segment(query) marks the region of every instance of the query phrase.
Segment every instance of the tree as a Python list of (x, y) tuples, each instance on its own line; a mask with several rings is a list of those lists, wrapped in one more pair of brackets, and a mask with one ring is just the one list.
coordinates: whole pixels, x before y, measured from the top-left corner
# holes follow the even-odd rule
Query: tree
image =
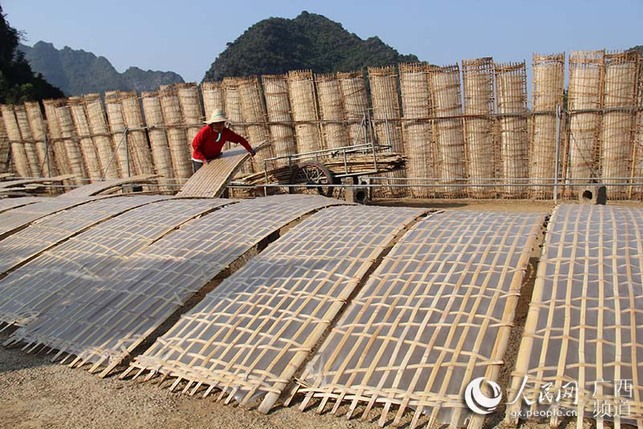
[(0, 104), (18, 104), (30, 101), (52, 98), (61, 98), (65, 95), (57, 88), (48, 83), (40, 74), (35, 74), (21, 52), (17, 50), (20, 37), (19, 32), (8, 24), (0, 4)]

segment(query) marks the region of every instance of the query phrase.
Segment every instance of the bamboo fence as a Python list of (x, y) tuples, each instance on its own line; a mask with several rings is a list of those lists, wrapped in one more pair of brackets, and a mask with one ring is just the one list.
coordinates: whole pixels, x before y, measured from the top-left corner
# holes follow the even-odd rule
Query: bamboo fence
[[(546, 214), (514, 213), (451, 212), (432, 215), (414, 225), (395, 245), (353, 300), (298, 379), (297, 390), (306, 396), (299, 406), (302, 410), (309, 407), (311, 398), (319, 398), (317, 411), (322, 412), (329, 407), (335, 414), (343, 402), (349, 405), (346, 418), (354, 416), (359, 405), (364, 420), (375, 405), (381, 406), (380, 427), (391, 419), (391, 407), (397, 408), (392, 424), (397, 427), (409, 409), (414, 415), (409, 427), (415, 428), (421, 418), (429, 420), (423, 427), (437, 427), (439, 423), (462, 428), (464, 419), (471, 416), (462, 399), (467, 382), (481, 376), (490, 381), (497, 380), (505, 351), (524, 274)], [(478, 416), (471, 419), (467, 427), (481, 427), (483, 418)]]
[(105, 109), (101, 100), (99, 94), (89, 94), (84, 96), (85, 108), (90, 129), (96, 149), (97, 154), (101, 168), (101, 179), (111, 179), (119, 177), (119, 167), (115, 157), (116, 155), (114, 150), (115, 146), (109, 130)]
[(464, 122), (467, 176), (471, 185), (468, 189), (468, 197), (488, 197), (496, 193), (495, 188), (475, 186), (477, 184), (489, 183), (489, 179), (496, 177), (494, 137), (494, 125), (490, 115), (494, 112), (494, 85), (493, 62), (491, 57), (462, 61), (462, 66), (464, 97), (464, 112), (466, 116)]
[(500, 116), (500, 151), (503, 183), (510, 186), (503, 189), (502, 194), (511, 197), (525, 197), (527, 188), (522, 186), (512, 186), (510, 185), (528, 184), (529, 148), (527, 108), (526, 66), (523, 62), (519, 63), (494, 64), (494, 71), (496, 82), (497, 112)]
[(324, 149), (321, 139), (318, 121), (319, 117), (317, 106), (315, 86), (312, 72), (308, 70), (303, 71), (290, 71), (287, 76), (289, 97), (291, 109), (292, 118), (294, 122), (296, 144), (298, 153), (312, 152)]
[(429, 86), (436, 119), (434, 137), (437, 143), (438, 150), (437, 159), (437, 166), (441, 183), (445, 185), (439, 188), (440, 193), (446, 197), (455, 197), (463, 195), (462, 188), (450, 187), (447, 184), (461, 183), (465, 177), (465, 157), (460, 84), (460, 71), (457, 65), (441, 67), (432, 67), (429, 71)]
[(348, 137), (351, 145), (361, 144), (366, 142), (366, 138), (365, 129), (362, 123), (369, 109), (368, 95), (366, 87), (366, 81), (362, 72), (348, 72), (344, 73), (337, 73), (337, 78), (340, 85), (346, 122), (348, 126)]
[[(604, 75), (604, 51), (582, 51), (571, 53), (569, 61), (569, 93), (568, 106), (570, 119), (568, 183), (575, 185), (589, 183), (591, 179), (598, 180), (599, 170), (596, 162), (599, 151), (599, 137), (602, 123), (600, 111), (602, 107), (602, 98)], [(569, 190), (570, 195), (577, 195), (579, 191), (576, 187)]]
[(159, 92), (159, 96), (163, 117), (163, 121), (167, 135), (170, 154), (172, 161), (174, 176), (180, 184), (182, 183), (193, 174), (193, 168), (191, 162), (191, 156), (190, 143), (187, 138), (186, 132), (178, 99), (176, 87), (171, 85), (165, 85), (160, 87)]
[[(288, 91), (288, 81), (286, 75), (263, 75), (262, 81), (268, 120), (270, 124), (269, 128), (275, 156), (281, 157), (297, 153), (297, 148), (295, 142)], [(287, 165), (287, 160), (280, 160), (267, 167), (271, 169)]]
[(159, 180), (160, 190), (165, 192), (170, 190), (169, 185), (174, 176), (172, 158), (169, 146), (168, 137), (164, 125), (163, 114), (158, 92), (144, 92), (141, 94), (143, 109), (148, 130), (148, 135), (153, 163), (157, 174), (161, 176)]
[(25, 177), (33, 177), (29, 161), (25, 149), (25, 144), (23, 141), (13, 107), (9, 105), (0, 106), (2, 113), (2, 115), (11, 150), (12, 159), (18, 175)]
[(351, 143), (348, 138), (344, 121), (345, 115), (340, 84), (335, 74), (316, 74), (315, 79), (317, 90), (323, 141), (324, 141), (323, 148), (332, 149), (351, 145)]
[[(563, 204), (556, 207), (549, 223), (543, 253), (537, 271), (536, 280), (525, 328), (508, 392), (508, 398), (514, 398), (521, 392), (523, 398), (507, 408), (507, 417), (513, 412), (535, 410), (552, 406), (555, 410), (575, 410), (579, 427), (585, 418), (595, 418), (600, 428), (606, 420), (613, 420), (615, 429), (626, 423), (641, 427), (643, 423), (643, 384), (640, 379), (643, 348), (640, 341), (643, 331), (639, 318), (643, 296), (641, 288), (641, 274), (643, 267), (643, 219), (640, 209), (629, 207)], [(570, 393), (559, 398), (558, 402), (528, 402), (542, 394), (544, 388), (553, 393)], [(550, 422), (553, 428), (560, 422), (555, 413)]]
[(41, 168), (41, 173), (43, 177), (49, 177), (58, 175), (55, 163), (53, 159), (53, 154), (49, 147), (47, 139), (46, 126), (43, 116), (40, 104), (39, 102), (26, 102), (25, 105), (26, 112), (33, 139), (36, 146), (36, 150)]
[(338, 313), (380, 253), (402, 228), (424, 212), (419, 209), (358, 206), (329, 207), (304, 220), (266, 250), (253, 258), (240, 270), (226, 279), (189, 312), (145, 353), (137, 358), (133, 365), (143, 371), (147, 369), (177, 378), (172, 387), (176, 388), (183, 379), (187, 381), (183, 391), (193, 394), (200, 389), (206, 396), (215, 389), (221, 391), (219, 398), (236, 399), (242, 406), (263, 397), (259, 411), (268, 412), (308, 355), (309, 351), (321, 338), (328, 325)]
[(75, 132), (78, 137), (79, 145), (87, 172), (87, 176), (90, 180), (95, 181), (104, 177), (103, 171), (97, 151), (96, 146), (92, 139), (85, 104), (83, 97), (69, 97), (68, 102), (75, 127)]
[(126, 92), (121, 94), (120, 99), (123, 113), (124, 124), (127, 129), (127, 146), (128, 152), (133, 164), (133, 168), (134, 175), (145, 175), (154, 173), (154, 168), (151, 153), (145, 128), (145, 124), (141, 110), (141, 103), (139, 98), (135, 92)]
[(41, 177), (42, 175), (41, 165), (33, 136), (29, 123), (26, 110), (24, 105), (14, 105), (14, 111), (22, 140), (24, 143), (25, 154), (26, 154), (32, 176), (33, 177)]
[[(390, 66), (386, 67), (368, 67), (368, 73), (371, 92), (373, 111), (372, 119), (374, 123), (378, 143), (391, 146), (391, 151), (404, 155), (404, 149), (402, 131), (400, 122), (401, 112), (400, 108), (398, 79), (396, 67)], [(382, 194), (399, 197), (407, 196), (408, 192), (406, 188), (391, 187), (383, 190)], [(403, 170), (382, 175), (392, 179), (392, 183), (396, 184), (407, 175)]]
[[(564, 96), (564, 82), (565, 54), (541, 55), (534, 54), (532, 64), (533, 82), (532, 93), (533, 113), (530, 132), (531, 138), (529, 176), (534, 185), (531, 189), (531, 196), (538, 198), (553, 198), (552, 180), (557, 179), (556, 175), (557, 113), (558, 108), (562, 109)], [(558, 162), (559, 172), (562, 171), (562, 162)]]
[[(432, 130), (433, 125), (429, 120), (432, 114), (428, 89), (428, 66), (424, 64), (399, 64), (400, 84), (403, 117), (402, 125), (404, 140), (404, 152), (406, 156), (406, 170), (408, 178), (436, 178), (436, 173), (434, 169), (435, 163)], [(434, 195), (434, 190), (427, 187), (409, 187), (412, 198), (427, 198)]]

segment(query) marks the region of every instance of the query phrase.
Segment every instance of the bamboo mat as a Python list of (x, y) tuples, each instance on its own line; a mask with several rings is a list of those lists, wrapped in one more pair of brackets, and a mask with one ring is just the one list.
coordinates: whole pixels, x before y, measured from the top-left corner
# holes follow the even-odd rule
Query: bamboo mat
[(82, 290), (65, 300), (65, 306), (51, 308), (36, 320), (15, 333), (15, 341), (37, 342), (77, 356), (76, 364), (94, 363), (93, 371), (105, 366), (103, 374), (107, 374), (167, 319), (214, 278), (219, 275), (231, 264), (267, 237), (301, 216), (329, 205), (345, 204), (339, 201), (315, 196), (292, 195), (261, 198), (230, 205), (186, 225), (147, 248), (134, 254), (124, 263), (118, 265), (101, 279), (84, 282)]
[(75, 177), (76, 176), (70, 174), (47, 178), (40, 178), (20, 179), (14, 180), (0, 181), (0, 191), (4, 188), (10, 188), (23, 185), (38, 183), (46, 183), (44, 184), (54, 183), (58, 182), (59, 183), (65, 180)]
[(362, 206), (344, 206), (328, 208), (303, 221), (224, 281), (199, 304), (190, 311), (146, 352), (138, 357), (123, 377), (136, 368), (142, 373), (149, 369), (149, 377), (159, 373), (176, 378), (172, 390), (185, 380), (184, 392), (208, 394), (215, 388), (221, 391), (219, 398), (236, 399), (242, 406), (264, 397), (260, 411), (268, 412), (295, 373), (382, 252), (402, 229), (426, 211), (419, 209)]
[(428, 428), (437, 423), (461, 424), (469, 415), (462, 400), (465, 384), (477, 377), (484, 376), (491, 381), (496, 379), (506, 347), (521, 284), (531, 252), (544, 219), (544, 214), (455, 212), (446, 212), (429, 217), (416, 224), (391, 250), (353, 301), (297, 381), (299, 392), (306, 394), (300, 408), (306, 408), (313, 397), (318, 398), (320, 412), (333, 401), (332, 413), (336, 413), (341, 402), (351, 403), (347, 416), (351, 418), (359, 403), (365, 418), (374, 404), (383, 405), (379, 425), (388, 421), (391, 405), (398, 407), (393, 425), (397, 425), (407, 410), (416, 410), (411, 427), (415, 427), (421, 415), (428, 415)]
[[(559, 403), (558, 408), (576, 410), (580, 428), (583, 418), (596, 418), (595, 412), (603, 413), (611, 407), (612, 414), (624, 414), (615, 418), (615, 427), (627, 421), (639, 427), (643, 427), (643, 324), (641, 320), (643, 313), (643, 210), (639, 208), (593, 205), (561, 205), (555, 209), (548, 227), (547, 237), (537, 276), (526, 325), (508, 395), (512, 398), (516, 396), (523, 381), (528, 380), (522, 394), (529, 399), (538, 398), (540, 393), (549, 387), (549, 393), (568, 390), (576, 384), (577, 404), (573, 404), (572, 397)], [(507, 411), (517, 411), (526, 404), (521, 400)], [(537, 401), (533, 406), (535, 410), (540, 405)], [(553, 418), (551, 424), (558, 424)]]
[(176, 199), (156, 202), (129, 211), (92, 228), (43, 253), (33, 260), (12, 272), (0, 281), (0, 323), (15, 324), (21, 325), (27, 323), (51, 306), (62, 304), (91, 280), (99, 280), (112, 269), (124, 263), (128, 256), (148, 246), (188, 220), (226, 204), (228, 200), (184, 200)]
[(27, 205), (36, 203), (41, 201), (46, 200), (46, 198), (38, 197), (20, 197), (18, 198), (0, 198), (0, 213), (16, 208), (25, 206)]
[[(222, 152), (221, 156), (211, 161), (202, 167), (186, 182), (182, 188), (176, 195), (182, 197), (191, 197), (214, 198), (221, 196), (225, 188), (249, 156), (248, 152), (244, 148), (239, 145), (239, 147)], [(255, 150), (259, 150), (270, 143), (263, 142), (251, 145)]]
[(26, 228), (11, 235), (0, 242), (0, 275), (26, 262), (44, 251), (101, 222), (133, 208), (170, 197), (148, 196), (137, 196), (136, 198), (130, 197), (121, 197), (107, 198), (95, 201), (47, 216)]
[(159, 176), (155, 175), (140, 175), (121, 179), (110, 179), (98, 181), (90, 184), (81, 186), (71, 190), (59, 196), (60, 198), (79, 197), (93, 196), (109, 190), (114, 190), (114, 188), (120, 188), (124, 185), (146, 183), (154, 183)]

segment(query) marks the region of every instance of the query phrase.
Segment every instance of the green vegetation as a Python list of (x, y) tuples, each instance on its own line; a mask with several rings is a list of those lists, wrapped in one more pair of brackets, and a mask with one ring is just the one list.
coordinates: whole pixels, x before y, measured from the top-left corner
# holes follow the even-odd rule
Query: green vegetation
[(20, 33), (9, 25), (0, 5), (0, 104), (17, 104), (35, 100), (63, 97), (63, 93), (57, 88), (48, 83), (41, 74), (35, 74), (23, 54), (18, 48)]
[(342, 71), (357, 71), (370, 66), (383, 66), (406, 62), (418, 62), (416, 55), (400, 55), (397, 51), (383, 43), (379, 38), (374, 37), (364, 40), (344, 29), (341, 24), (332, 21), (320, 15), (303, 12), (295, 19), (271, 18), (259, 22), (252, 26), (226, 48), (215, 61), (205, 75), (204, 81), (217, 81), (227, 77), (273, 74), (282, 74), (292, 70), (303, 70), (310, 69), (317, 73), (328, 73)]

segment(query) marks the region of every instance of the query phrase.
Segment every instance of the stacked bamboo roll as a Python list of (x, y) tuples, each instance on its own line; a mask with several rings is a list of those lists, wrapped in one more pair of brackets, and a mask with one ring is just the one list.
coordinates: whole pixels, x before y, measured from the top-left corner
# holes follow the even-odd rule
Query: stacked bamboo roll
[(466, 116), (464, 121), (467, 176), (471, 185), (468, 189), (469, 197), (490, 197), (495, 195), (495, 189), (487, 186), (474, 186), (481, 184), (490, 183), (490, 179), (495, 179), (496, 171), (494, 160), (494, 146), (493, 123), (491, 119), (494, 103), (494, 86), (493, 61), (491, 57), (482, 58), (462, 61), (463, 84), (464, 90), (464, 112)]
[(98, 93), (88, 94), (83, 97), (89, 126), (93, 139), (101, 168), (101, 177), (105, 179), (112, 179), (120, 177), (119, 172), (119, 167), (116, 160), (114, 149), (115, 145), (108, 127), (105, 109)]
[(636, 124), (635, 141), (633, 153), (632, 174), (632, 181), (635, 185), (631, 189), (630, 194), (630, 198), (635, 198), (643, 201), (643, 56), (639, 60), (639, 90), (637, 103), (638, 109), (635, 118)]
[(6, 132), (6, 130), (1, 109), (0, 112), (0, 173), (11, 173), (14, 171), (12, 162), (11, 161), (10, 146), (10, 142)]
[(220, 110), (225, 111), (224, 96), (223, 89), (220, 82), (203, 82), (201, 85), (201, 94), (203, 102), (205, 114), (205, 119), (210, 118), (214, 110)]
[[(228, 122), (230, 129), (242, 136), (247, 137), (247, 130), (243, 120), (243, 119), (239, 88), (239, 82), (237, 78), (223, 78), (222, 84), (224, 91), (224, 102), (226, 107), (225, 116)], [(251, 162), (244, 162), (241, 168), (237, 174), (237, 176), (242, 176), (251, 174), (255, 171)], [(231, 148), (231, 143), (226, 143), (223, 149), (227, 150)]]
[[(437, 160), (439, 177), (444, 185), (460, 183), (465, 179), (465, 158), (461, 100), (460, 87), (460, 74), (458, 65), (441, 67), (432, 67), (429, 71), (429, 86), (436, 119), (436, 123), (434, 135), (438, 147)], [(462, 189), (454, 186), (444, 186), (440, 188), (445, 197), (457, 197), (463, 194)]]
[(92, 182), (104, 178), (103, 171), (97, 151), (91, 135), (91, 132), (87, 115), (85, 108), (85, 103), (83, 97), (70, 97), (68, 100), (70, 110), (75, 126), (75, 132), (78, 138), (80, 148), (88, 176), (87, 176)]
[(190, 144), (196, 135), (203, 126), (204, 116), (201, 109), (201, 104), (199, 96), (198, 87), (193, 83), (180, 83), (175, 85), (180, 106), (186, 128), (186, 136)]
[[(400, 108), (397, 73), (394, 66), (386, 67), (368, 67), (368, 73), (371, 91), (373, 110), (373, 116), (378, 144), (389, 145), (394, 153), (404, 154), (404, 149), (400, 118)], [(383, 188), (384, 195), (401, 197), (408, 194), (407, 188), (400, 187)], [(404, 170), (383, 174), (392, 179), (393, 184), (399, 184), (400, 180), (395, 179), (404, 179), (406, 175)]]
[(193, 168), (191, 164), (191, 153), (183, 121), (179, 102), (176, 89), (173, 85), (165, 85), (160, 87), (159, 94), (160, 102), (169, 145), (170, 154), (172, 161), (174, 176), (180, 183), (191, 176), (193, 172)]
[(295, 124), (295, 132), (297, 151), (299, 153), (304, 153), (318, 151), (324, 148), (321, 141), (318, 125), (318, 114), (316, 102), (314, 81), (312, 72), (309, 69), (304, 71), (290, 71), (287, 78), (288, 82), (289, 96), (292, 113), (292, 117)]
[[(246, 127), (247, 137), (251, 144), (259, 144), (260, 142), (269, 140), (269, 133), (266, 124), (266, 110), (263, 99), (262, 92), (259, 79), (255, 76), (239, 79), (238, 84), (242, 117)], [(273, 148), (269, 146), (264, 149), (260, 150), (252, 160), (254, 172), (264, 171), (264, 159), (275, 157)]]
[(119, 171), (119, 177), (130, 177), (133, 172), (133, 165), (130, 159), (127, 141), (128, 135), (126, 128), (122, 110), (122, 106), (120, 102), (120, 91), (109, 91), (105, 93), (105, 102), (110, 131), (114, 142), (115, 161)]
[(58, 175), (57, 168), (47, 141), (46, 126), (43, 116), (40, 104), (39, 102), (26, 102), (25, 107), (29, 124), (35, 144), (39, 162), (42, 167), (42, 173), (43, 177), (49, 177)]
[(55, 118), (61, 133), (61, 137), (64, 144), (71, 173), (76, 176), (74, 180), (75, 184), (79, 185), (84, 184), (83, 179), (88, 178), (88, 175), (83, 156), (75, 129), (70, 107), (67, 102), (55, 108)]
[[(605, 71), (603, 97), (603, 106), (605, 110), (603, 118), (600, 154), (602, 183), (611, 184), (626, 183), (631, 176), (631, 169), (634, 140), (635, 118), (630, 112), (637, 107), (637, 97), (639, 66), (639, 55), (637, 51), (622, 53), (609, 53), (605, 55)], [(609, 190), (610, 197), (623, 198), (629, 194), (628, 189), (624, 187), (614, 187)]]
[(29, 123), (25, 107), (24, 105), (15, 105), (14, 110), (17, 124), (20, 130), (20, 134), (23, 142), (26, 156), (29, 163), (31, 173), (33, 177), (42, 177), (41, 165), (35, 145), (32, 132)]
[(511, 186), (503, 188), (502, 192), (505, 196), (516, 197), (524, 197), (527, 188), (523, 186), (514, 186), (528, 183), (529, 147), (527, 108), (526, 68), (525, 62), (519, 63), (494, 64), (494, 70), (496, 81), (497, 112), (500, 116), (500, 148), (503, 184)]
[[(573, 185), (582, 185), (598, 178), (598, 170), (597, 159), (599, 151), (599, 139), (601, 124), (601, 113), (595, 110), (602, 108), (601, 91), (601, 83), (604, 78), (604, 51), (582, 51), (571, 53), (569, 61), (569, 87), (568, 108), (570, 116), (569, 157), (568, 182)], [(576, 195), (582, 189), (577, 186), (569, 189), (569, 195)]]
[(350, 145), (345, 126), (344, 121), (345, 116), (341, 88), (335, 74), (317, 74), (315, 77), (318, 95), (318, 101), (322, 126), (323, 146), (329, 149), (333, 149)]
[(159, 183), (161, 186), (161, 191), (170, 191), (169, 184), (174, 177), (172, 160), (165, 128), (160, 100), (157, 92), (144, 92), (141, 94), (144, 113), (149, 135), (151, 154), (156, 174), (160, 175)]
[(144, 122), (139, 98), (135, 92), (126, 92), (121, 94), (121, 101), (124, 123), (128, 130), (128, 148), (130, 156), (133, 162), (135, 175), (146, 175), (154, 173), (154, 167), (152, 161), (151, 153)]
[(6, 131), (9, 140), (11, 151), (11, 155), (17, 174), (22, 177), (33, 177), (29, 161), (25, 151), (25, 147), (16, 118), (13, 105), (1, 105), (0, 108)]
[[(292, 124), (292, 119), (290, 115), (290, 105), (288, 95), (288, 83), (286, 75), (263, 75), (262, 80), (268, 120), (270, 124), (270, 133), (273, 144), (274, 153), (276, 157), (281, 157), (297, 153), (294, 137), (294, 132)], [(288, 161), (284, 159), (274, 163), (269, 167), (271, 169), (287, 165)]]
[[(407, 159), (406, 166), (407, 177), (412, 185), (414, 179), (436, 178), (432, 132), (432, 125), (429, 119), (431, 115), (431, 108), (428, 90), (428, 66), (424, 64), (399, 64), (402, 107), (404, 115), (403, 119), (404, 151)], [(416, 198), (426, 198), (434, 195), (434, 189), (425, 186), (409, 187), (411, 195)], [(421, 183), (428, 184), (425, 179)]]
[(369, 108), (368, 97), (366, 87), (366, 82), (362, 72), (352, 72), (348, 73), (337, 73), (337, 78), (340, 85), (344, 105), (345, 119), (348, 126), (348, 137), (351, 145), (361, 144), (365, 142), (367, 137), (362, 123)]
[[(56, 119), (56, 108), (59, 106), (64, 104), (64, 100), (44, 100), (43, 104), (45, 111), (46, 120), (50, 138), (49, 140), (52, 147), (54, 158), (60, 174), (70, 174), (71, 170), (65, 146), (62, 137), (62, 133), (60, 128)], [(75, 180), (70, 180), (69, 183), (75, 183)]]
[[(537, 198), (551, 198), (553, 194), (553, 179), (555, 179), (556, 169), (557, 119), (556, 115), (558, 107), (562, 108), (564, 96), (564, 78), (565, 54), (543, 55), (534, 54), (532, 65), (533, 75), (532, 98), (533, 112), (531, 126), (531, 138), (529, 176), (533, 185), (530, 192), (531, 196)], [(562, 167), (562, 150), (559, 150), (559, 167)]]

